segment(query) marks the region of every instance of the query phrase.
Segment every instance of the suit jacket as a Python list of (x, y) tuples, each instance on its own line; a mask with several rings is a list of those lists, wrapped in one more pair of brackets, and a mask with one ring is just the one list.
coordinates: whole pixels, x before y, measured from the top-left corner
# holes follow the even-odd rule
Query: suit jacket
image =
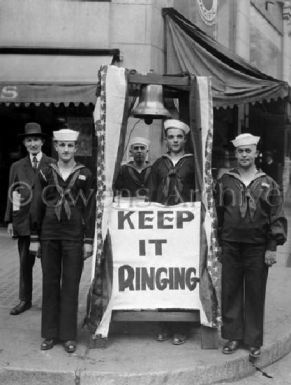
[[(9, 223), (12, 222), (14, 234), (16, 236), (30, 236), (30, 208), (38, 172), (33, 169), (29, 156), (28, 154), (27, 156), (15, 162), (11, 165), (9, 177), (9, 185), (7, 197), (7, 203), (5, 217), (5, 222)], [(41, 160), (39, 163), (38, 168), (39, 169), (51, 163), (55, 163), (54, 159), (47, 156), (43, 153)], [(19, 196), (19, 204), (13, 202), (12, 198), (15, 193)]]

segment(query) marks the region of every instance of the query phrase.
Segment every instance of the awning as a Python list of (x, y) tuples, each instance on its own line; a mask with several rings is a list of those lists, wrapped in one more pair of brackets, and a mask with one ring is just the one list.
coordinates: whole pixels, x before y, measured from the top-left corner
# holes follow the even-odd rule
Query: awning
[(93, 84), (55, 84), (47, 83), (49, 84), (35, 83), (0, 83), (0, 103), (8, 104), (13, 103), (17, 105), (23, 103), (26, 105), (32, 104), (39, 105), (43, 103), (47, 106), (51, 104), (58, 105), (63, 104), (67, 106), (71, 103), (78, 105), (82, 103), (86, 105), (96, 102), (96, 82)]
[(174, 8), (163, 8), (163, 15), (165, 20), (166, 34), (166, 74), (175, 74), (183, 72), (190, 73), (199, 76), (211, 76), (214, 102), (214, 107), (227, 107), (239, 104), (274, 100), (287, 97), (289, 92), (289, 88), (288, 83), (273, 78), (261, 72), (249, 64), (239, 56), (232, 53), (225, 47), (213, 39), (179, 13)]
[(97, 73), (101, 65), (111, 64), (114, 55), (120, 51), (116, 50), (102, 50), (102, 55), (98, 54), (100, 50), (88, 50), (64, 49), (60, 50), (52, 49), (14, 49), (6, 50), (0, 49), (0, 65), (1, 69), (0, 78), (0, 103), (10, 104), (11, 103), (28, 105), (32, 103), (38, 105), (42, 103), (46, 105), (52, 104), (57, 105), (63, 104), (67, 106), (71, 103), (76, 105), (83, 104), (87, 105), (91, 103), (95, 104), (96, 98)]

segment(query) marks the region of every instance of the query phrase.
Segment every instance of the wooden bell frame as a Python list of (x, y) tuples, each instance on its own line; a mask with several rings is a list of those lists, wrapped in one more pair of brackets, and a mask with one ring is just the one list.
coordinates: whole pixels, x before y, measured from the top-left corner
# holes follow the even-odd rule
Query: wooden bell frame
[[(164, 86), (164, 98), (178, 98), (179, 102), (179, 118), (190, 125), (191, 131), (191, 136), (195, 161), (198, 189), (201, 195), (195, 198), (198, 199), (201, 197), (202, 179), (202, 155), (201, 151), (202, 147), (201, 132), (198, 120), (198, 112), (196, 78), (185, 74), (179, 75), (160, 75), (153, 73), (143, 75), (135, 72), (131, 72), (128, 79), (129, 85), (129, 96), (138, 97), (140, 93), (140, 85), (157, 84)], [(140, 321), (143, 322), (147, 321), (152, 322), (189, 322), (200, 326), (201, 348), (206, 349), (218, 349), (218, 332), (216, 328), (205, 327), (200, 324), (200, 315), (199, 310), (171, 311), (148, 311), (113, 311), (112, 316), (112, 321), (117, 322), (136, 322)], [(104, 341), (102, 342), (97, 339), (94, 346), (104, 347)]]

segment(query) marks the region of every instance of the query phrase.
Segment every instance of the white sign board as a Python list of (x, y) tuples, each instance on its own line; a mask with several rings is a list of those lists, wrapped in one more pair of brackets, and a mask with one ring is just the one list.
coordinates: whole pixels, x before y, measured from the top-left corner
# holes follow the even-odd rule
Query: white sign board
[(144, 203), (131, 204), (119, 202), (114, 204), (111, 211), (109, 230), (111, 238), (113, 261), (113, 272), (112, 293), (109, 304), (96, 333), (107, 336), (112, 310), (155, 309), (202, 309), (199, 297), (199, 264), (200, 242), (200, 212), (201, 206), (200, 202), (181, 204), (174, 206), (165, 206), (153, 203), (149, 204)]

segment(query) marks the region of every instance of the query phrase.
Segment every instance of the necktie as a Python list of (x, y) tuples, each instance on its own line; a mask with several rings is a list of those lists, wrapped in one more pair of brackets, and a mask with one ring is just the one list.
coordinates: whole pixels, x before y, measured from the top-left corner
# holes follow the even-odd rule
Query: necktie
[(33, 169), (35, 169), (36, 171), (38, 162), (37, 160), (37, 157), (35, 156), (34, 155), (32, 161)]

